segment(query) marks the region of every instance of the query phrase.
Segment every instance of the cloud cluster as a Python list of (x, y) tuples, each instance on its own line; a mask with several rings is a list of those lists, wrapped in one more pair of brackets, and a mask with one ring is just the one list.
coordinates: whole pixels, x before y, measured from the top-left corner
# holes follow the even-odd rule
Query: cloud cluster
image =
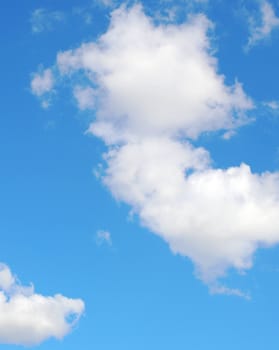
[(84, 310), (84, 304), (82, 300), (78, 299), (71, 299), (59, 294), (52, 297), (38, 294), (34, 292), (33, 286), (27, 287), (22, 286), (11, 272), (8, 266), (4, 264), (0, 264), (0, 343), (6, 344), (27, 345), (36, 345), (52, 337), (61, 339), (72, 330)]
[(227, 169), (213, 169), (210, 154), (205, 149), (192, 147), (190, 141), (205, 132), (224, 130), (227, 139), (233, 135), (236, 128), (248, 122), (247, 112), (253, 107), (253, 102), (245, 93), (240, 83), (236, 81), (234, 85), (226, 85), (224, 76), (218, 72), (218, 63), (211, 48), (210, 33), (213, 24), (203, 15), (190, 16), (184, 24), (155, 25), (151, 19), (145, 15), (139, 4), (130, 8), (122, 7), (113, 11), (109, 28), (97, 41), (83, 44), (77, 49), (58, 53), (56, 66), (62, 77), (71, 77), (75, 86), (76, 73), (87, 79), (89, 88), (94, 90), (95, 119), (87, 131), (105, 140), (109, 149), (104, 157), (107, 165), (103, 175), (103, 181), (117, 199), (128, 203), (139, 216), (143, 224), (166, 241), (173, 252), (178, 253), (191, 259), (195, 265), (197, 275), (217, 293), (243, 295), (240, 291), (227, 288), (217, 283), (218, 278), (223, 277), (229, 268), (240, 270), (250, 269), (253, 262), (253, 254), (259, 246), (269, 246), (279, 242), (279, 175), (275, 173), (253, 174), (249, 166), (244, 164)]

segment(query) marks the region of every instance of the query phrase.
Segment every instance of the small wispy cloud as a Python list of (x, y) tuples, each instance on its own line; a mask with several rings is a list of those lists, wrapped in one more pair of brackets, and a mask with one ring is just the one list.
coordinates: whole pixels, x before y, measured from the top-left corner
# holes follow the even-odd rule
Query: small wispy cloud
[(111, 246), (112, 244), (111, 233), (109, 231), (105, 230), (98, 230), (96, 234), (96, 243), (99, 247), (100, 246), (105, 244)]
[(274, 29), (279, 28), (279, 17), (276, 16), (275, 11), (272, 5), (267, 1), (262, 1), (260, 5), (260, 14), (259, 18), (252, 16), (248, 17), (249, 25), (250, 37), (249, 35), (247, 46), (246, 44), (245, 50), (248, 51), (252, 47), (256, 45), (261, 41), (269, 37)]
[(97, 0), (98, 3), (103, 6), (108, 7), (112, 7), (116, 5), (117, 1), (113, 0)]
[(267, 101), (263, 103), (264, 105), (265, 106), (275, 111), (279, 109), (279, 102), (275, 100), (271, 100), (273, 101)]
[(30, 24), (31, 22), (31, 28), (33, 33), (40, 33), (44, 31), (50, 31), (54, 29), (56, 24), (65, 20), (65, 15), (63, 12), (59, 11), (50, 11), (46, 9), (42, 8), (38, 8), (33, 11), (31, 15)]
[(33, 94), (37, 96), (41, 96), (46, 93), (51, 91), (53, 87), (54, 83), (54, 78), (51, 69), (46, 69), (41, 72), (34, 74), (33, 78), (31, 82), (31, 89)]
[(72, 10), (72, 15), (80, 18), (84, 24), (88, 25), (92, 24), (93, 18), (92, 19), (91, 7), (83, 7), (77, 6), (79, 7), (74, 7)]
[(51, 102), (51, 96), (55, 82), (55, 79), (51, 69), (48, 68), (37, 73), (33, 74), (32, 80), (30, 85), (32, 93), (39, 98), (40, 98), (41, 102), (41, 106), (45, 109), (46, 109), (50, 106)]
[(229, 130), (225, 132), (222, 136), (223, 139), (225, 140), (229, 140), (234, 136), (236, 135), (236, 131), (234, 130)]
[(214, 285), (216, 286), (211, 286), (209, 289), (210, 293), (218, 295), (218, 294), (225, 295), (234, 296), (246, 299), (247, 300), (251, 300), (251, 297), (249, 293), (246, 293), (238, 289), (234, 288), (229, 288), (225, 286), (221, 285)]

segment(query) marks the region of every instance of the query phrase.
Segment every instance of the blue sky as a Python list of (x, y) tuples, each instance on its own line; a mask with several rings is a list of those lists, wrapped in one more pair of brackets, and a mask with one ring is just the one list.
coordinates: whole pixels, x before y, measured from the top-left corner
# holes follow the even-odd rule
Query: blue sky
[(192, 1), (145, 1), (141, 2), (97, 1), (28, 1), (3, 1), (1, 15), (2, 51), (1, 58), (2, 106), (1, 149), (1, 188), (0, 341), (2, 349), (16, 349), (26, 346), (41, 349), (166, 349), (263, 349), (277, 349), (278, 306), (279, 180), (278, 122), (279, 112), (278, 79), (279, 6), (277, 2), (240, 0), (230, 4), (216, 0)]

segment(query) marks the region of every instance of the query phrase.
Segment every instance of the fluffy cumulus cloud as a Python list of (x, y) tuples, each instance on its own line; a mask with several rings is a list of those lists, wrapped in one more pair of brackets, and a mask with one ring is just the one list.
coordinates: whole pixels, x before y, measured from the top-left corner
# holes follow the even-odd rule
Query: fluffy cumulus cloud
[(78, 299), (71, 299), (59, 294), (51, 297), (38, 294), (34, 292), (33, 286), (25, 287), (20, 284), (7, 265), (0, 263), (0, 343), (6, 344), (27, 345), (36, 345), (52, 337), (61, 339), (70, 332), (83, 312), (84, 308), (84, 304), (82, 300)]
[(260, 18), (256, 18), (252, 16), (249, 17), (250, 31), (250, 35), (248, 40), (247, 49), (248, 49), (257, 44), (263, 40), (269, 37), (273, 30), (279, 27), (279, 17), (276, 16), (273, 6), (267, 1), (260, 1)]
[(240, 84), (236, 82), (233, 86), (225, 86), (224, 77), (217, 72), (217, 63), (210, 53), (210, 43), (207, 33), (212, 25), (207, 18), (201, 15), (192, 17), (188, 22), (180, 26), (172, 25), (155, 27), (149, 18), (144, 15), (140, 6), (135, 6), (131, 10), (127, 10), (123, 7), (113, 12), (109, 30), (95, 43), (84, 44), (79, 49), (63, 52), (58, 55), (57, 63), (62, 75), (81, 69), (88, 74), (88, 78), (98, 84), (97, 95), (98, 99), (97, 120), (92, 127), (92, 131), (105, 139), (109, 143), (113, 143), (144, 135), (165, 135), (174, 136), (179, 134), (189, 137), (196, 137), (203, 131), (217, 130), (221, 128), (230, 129), (246, 122), (244, 111), (251, 107), (251, 102), (244, 93)]
[(279, 175), (275, 173), (254, 174), (246, 163), (227, 169), (214, 169), (209, 152), (202, 148), (194, 148), (190, 141), (205, 132), (222, 130), (225, 139), (232, 137), (238, 127), (249, 121), (247, 113), (253, 106), (251, 99), (246, 95), (241, 84), (237, 81), (232, 85), (226, 85), (224, 76), (218, 72), (218, 63), (211, 49), (210, 34), (213, 24), (203, 15), (190, 16), (185, 23), (178, 25), (173, 24), (157, 25), (144, 13), (140, 5), (129, 8), (121, 7), (113, 12), (108, 30), (94, 42), (83, 44), (77, 49), (59, 53), (57, 57), (57, 67), (62, 77), (72, 78), (75, 86), (75, 76), (82, 74), (94, 92), (95, 119), (88, 128), (88, 132), (102, 138), (108, 146), (108, 151), (104, 156), (107, 165), (103, 174), (103, 181), (117, 199), (128, 203), (139, 216), (143, 224), (166, 241), (173, 252), (189, 257), (194, 263), (197, 276), (210, 286), (212, 292), (241, 295), (240, 291), (218, 284), (218, 279), (224, 276), (230, 267), (241, 271), (251, 268), (253, 261), (253, 254), (259, 246), (269, 246), (279, 242)]
[(106, 184), (117, 198), (130, 204), (139, 215), (143, 223), (154, 232), (164, 238), (174, 252), (187, 256), (195, 263), (197, 274), (202, 280), (211, 285), (231, 267), (241, 270), (249, 269), (252, 265), (252, 257), (255, 250), (261, 245), (271, 245), (279, 241), (279, 174), (264, 173), (260, 175), (251, 173), (250, 167), (244, 164), (227, 169), (213, 169), (210, 165), (208, 153), (203, 149), (193, 149), (189, 144), (165, 139), (150, 139), (135, 143), (130, 143), (116, 150), (112, 150), (107, 156), (108, 166), (104, 180)]

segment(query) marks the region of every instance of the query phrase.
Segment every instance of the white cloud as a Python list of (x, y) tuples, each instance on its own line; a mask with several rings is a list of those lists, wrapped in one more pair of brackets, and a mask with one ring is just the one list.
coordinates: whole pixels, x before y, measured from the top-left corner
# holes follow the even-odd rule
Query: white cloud
[(30, 19), (32, 31), (35, 33), (40, 33), (44, 31), (49, 31), (54, 29), (55, 24), (61, 22), (65, 20), (65, 16), (63, 12), (57, 11), (49, 11), (43, 8), (38, 8), (32, 12), (31, 19)]
[(247, 45), (246, 49), (248, 49), (270, 36), (271, 32), (279, 26), (279, 17), (277, 17), (271, 4), (267, 1), (261, 1), (260, 8), (260, 20), (258, 20), (252, 16), (249, 17), (250, 30), (250, 34)]
[(0, 264), (0, 343), (6, 344), (27, 345), (36, 345), (52, 337), (61, 339), (72, 330), (84, 310), (84, 302), (80, 299), (71, 299), (59, 294), (52, 296), (45, 296), (35, 293), (33, 287), (23, 287), (12, 274), (8, 266), (4, 264)]
[(245, 293), (238, 289), (232, 288), (228, 288), (224, 286), (217, 286), (219, 285), (210, 287), (210, 292), (213, 294), (220, 294), (232, 296), (236, 296), (249, 300), (251, 299), (251, 297), (249, 293)]
[(229, 130), (225, 132), (222, 136), (222, 137), (224, 140), (228, 140), (232, 138), (234, 136), (235, 136), (236, 133), (235, 130)]
[[(243, 113), (253, 105), (238, 82), (231, 86), (226, 86), (224, 82), (224, 76), (217, 73), (217, 63), (210, 53), (210, 43), (207, 33), (212, 24), (202, 15), (194, 16), (186, 23), (180, 26), (172, 25), (159, 26), (155, 27), (150, 19), (143, 14), (140, 6), (135, 6), (128, 11), (123, 7), (113, 12), (110, 27), (106, 33), (100, 37), (97, 43), (88, 43), (75, 50), (63, 52), (58, 55), (57, 62), (61, 74), (67, 74), (80, 69), (89, 72), (88, 77), (98, 84), (98, 110), (97, 121), (91, 126), (91, 130), (106, 139), (107, 143), (114, 142), (120, 138), (154, 134), (183, 135), (189, 137), (197, 137), (201, 132), (221, 129), (231, 129), (248, 121)], [(109, 127), (110, 135), (104, 135)]]
[(0, 264), (0, 289), (4, 290), (5, 291), (9, 290), (11, 286), (15, 284), (15, 279), (10, 270), (6, 265)]
[(279, 102), (275, 100), (270, 101), (264, 102), (264, 106), (265, 106), (273, 110), (278, 110), (279, 108)]
[(48, 99), (44, 99), (41, 101), (41, 105), (43, 109), (48, 109), (50, 107), (51, 103), (52, 102)]
[(31, 82), (31, 89), (33, 94), (40, 97), (41, 96), (52, 91), (55, 81), (51, 69), (46, 69), (40, 73), (35, 73)]
[(86, 87), (76, 86), (74, 89), (74, 97), (76, 98), (78, 105), (79, 110), (94, 109), (95, 105), (95, 93), (94, 89), (90, 87)]
[(98, 230), (96, 234), (96, 243), (99, 245), (107, 244), (111, 246), (112, 245), (112, 241), (110, 232), (105, 230)]
[(139, 216), (143, 224), (166, 241), (173, 252), (189, 257), (194, 263), (198, 277), (208, 284), (212, 292), (244, 296), (243, 292), (220, 285), (218, 281), (231, 267), (241, 271), (252, 268), (254, 253), (258, 247), (275, 245), (279, 240), (279, 173), (254, 174), (246, 164), (226, 169), (213, 169), (209, 153), (205, 149), (192, 147), (188, 141), (207, 131), (223, 130), (225, 138), (231, 137), (237, 127), (247, 122), (247, 113), (254, 105), (238, 82), (231, 86), (225, 84), (225, 77), (218, 72), (218, 63), (212, 52), (208, 32), (213, 26), (204, 15), (191, 16), (186, 23), (179, 25), (155, 25), (143, 12), (140, 5), (129, 8), (122, 7), (112, 13), (111, 22), (107, 32), (100, 37), (98, 41), (81, 45), (78, 49), (59, 53), (56, 61), (61, 76), (71, 77), (75, 86), (75, 72), (82, 73), (94, 87), (96, 118), (87, 131), (102, 138), (110, 148), (105, 157), (108, 166), (103, 176), (103, 181), (117, 199), (128, 203)]
[(142, 223), (164, 239), (170, 246), (173, 252), (189, 257), (195, 263), (197, 274), (202, 280), (210, 285), (215, 283), (216, 279), (225, 275), (226, 270), (231, 267), (241, 271), (251, 267), (253, 254), (258, 247), (273, 245), (279, 241), (279, 174), (266, 173), (262, 174), (253, 174), (248, 166), (243, 164), (239, 167), (235, 167), (224, 170), (220, 169), (214, 169), (210, 166), (209, 156), (204, 149), (194, 149), (190, 145), (167, 139), (150, 139), (135, 143), (129, 143), (108, 153), (107, 157), (108, 167), (104, 177), (104, 181), (116, 198), (131, 205), (134, 211), (139, 214)]

